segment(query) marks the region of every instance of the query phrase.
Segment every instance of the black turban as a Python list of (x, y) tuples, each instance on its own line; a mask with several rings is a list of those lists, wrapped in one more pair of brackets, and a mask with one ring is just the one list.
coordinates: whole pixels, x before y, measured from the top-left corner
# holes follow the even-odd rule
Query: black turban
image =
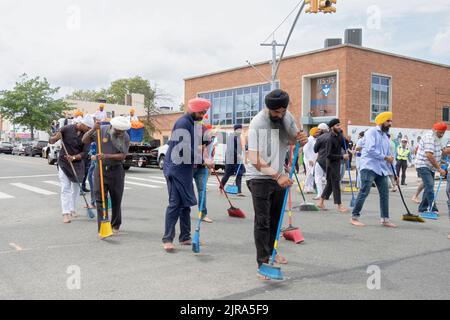
[(331, 128), (336, 125), (340, 123), (340, 120), (336, 118), (334, 119), (332, 119), (328, 124), (329, 128)]
[(271, 92), (266, 96), (265, 101), (267, 108), (271, 109), (272, 110), (276, 110), (282, 108), (287, 108), (289, 104), (290, 100), (288, 93), (280, 89), (276, 89)]

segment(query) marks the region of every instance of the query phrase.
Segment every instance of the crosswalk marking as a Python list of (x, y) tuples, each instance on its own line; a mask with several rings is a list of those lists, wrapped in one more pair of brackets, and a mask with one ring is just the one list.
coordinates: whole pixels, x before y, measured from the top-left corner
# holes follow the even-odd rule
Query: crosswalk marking
[(166, 182), (150, 179), (141, 178), (133, 177), (128, 177), (128, 179), (131, 179), (140, 181), (153, 182), (153, 183), (166, 184)]
[(9, 195), (5, 193), (0, 192), (0, 199), (10, 199), (15, 197), (10, 195)]
[(61, 187), (61, 186), (60, 182), (54, 181), (44, 181), (44, 183), (45, 183), (56, 186)]
[(157, 186), (156, 186), (148, 184), (138, 183), (136, 182), (126, 181), (126, 184), (140, 186), (150, 188), (156, 189), (160, 189), (163, 187)]
[(45, 195), (55, 195), (56, 193), (43, 189), (25, 184), (21, 183), (11, 183), (10, 185), (23, 189), (40, 194)]

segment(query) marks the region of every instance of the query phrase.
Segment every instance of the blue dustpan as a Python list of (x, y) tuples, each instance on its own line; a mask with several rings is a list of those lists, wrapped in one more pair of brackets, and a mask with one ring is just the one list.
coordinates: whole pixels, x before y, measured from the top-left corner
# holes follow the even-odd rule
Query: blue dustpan
[(231, 194), (238, 194), (238, 187), (235, 185), (227, 185), (225, 189), (226, 193)]
[(426, 219), (434, 220), (438, 220), (439, 217), (437, 213), (436, 212), (432, 212), (430, 211), (428, 212), (424, 212), (420, 214), (420, 217)]
[(284, 280), (283, 275), (280, 267), (275, 266), (271, 264), (262, 264), (260, 268), (258, 269), (258, 273), (268, 278), (275, 280)]

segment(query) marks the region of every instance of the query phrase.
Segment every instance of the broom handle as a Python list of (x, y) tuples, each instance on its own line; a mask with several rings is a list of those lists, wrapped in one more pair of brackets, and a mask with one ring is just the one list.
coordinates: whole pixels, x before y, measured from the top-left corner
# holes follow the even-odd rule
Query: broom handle
[[(107, 211), (106, 207), (105, 198), (104, 186), (103, 167), (103, 163), (102, 159), (98, 159), (99, 163), (100, 184), (100, 185), (102, 200), (103, 219), (106, 220)], [(97, 128), (98, 153), (98, 154), (102, 154), (101, 135), (101, 130)]]
[[(289, 211), (289, 225), (292, 226), (292, 187), (289, 191), (288, 207)], [(292, 159), (293, 153), (292, 146), (290, 146), (290, 150), (289, 165), (292, 166)]]
[[(81, 190), (82, 187), (76, 172), (72, 162), (68, 160), (69, 163), (76, 179), (78, 184)], [(64, 142), (63, 141), (62, 137), (61, 139), (61, 143), (66, 154), (67, 157), (69, 155), (66, 147)], [(82, 198), (83, 196), (86, 205), (89, 206), (89, 205), (84, 193), (82, 193)]]
[[(352, 194), (352, 198), (354, 198), (353, 184), (352, 181), (351, 172), (351, 168), (350, 157), (348, 161), (347, 159), (347, 169), (349, 176), (350, 186)], [(348, 154), (348, 149), (347, 145), (346, 140), (347, 139), (343, 138), (344, 148), (346, 153)]]
[[(282, 208), (279, 222), (275, 241), (272, 255), (271, 260), (271, 265), (274, 265), (277, 252), (278, 244), (279, 239), (282, 225), (284, 216), (284, 210), (285, 212), (289, 192), (291, 188), (290, 185), (286, 190)], [(300, 146), (300, 142), (297, 142), (294, 154), (294, 159), (293, 163), (297, 163), (296, 162), (298, 158)], [(295, 172), (295, 167), (294, 164), (291, 168), (290, 174), (289, 176), (291, 180)]]
[[(202, 213), (206, 196), (206, 190), (208, 178), (208, 168), (205, 164), (204, 172), (205, 170), (204, 186), (200, 201), (199, 211), (198, 218), (199, 216), (198, 225), (198, 229), (200, 229), (200, 226), (202, 218)], [(214, 138), (211, 142), (211, 149), (209, 153), (209, 158), (211, 158), (214, 147)]]
[(219, 177), (218, 176), (217, 172), (216, 172), (215, 168), (212, 170), (218, 181), (220, 186), (226, 197), (231, 207), (233, 207), (233, 206), (229, 198), (227, 193), (224, 188)]
[[(403, 203), (407, 211), (408, 216), (409, 215), (412, 215), (404, 199), (404, 197), (400, 187), (400, 185), (398, 185), (399, 192)], [(390, 163), (391, 168), (394, 174), (394, 176), (396, 180), (398, 179), (395, 169), (392, 163)]]
[(432, 212), (432, 210), (436, 202), (438, 194), (440, 190), (441, 185), (443, 178), (442, 174), (441, 176), (440, 174), (440, 179), (435, 195), (434, 193), (433, 201), (429, 209), (430, 212)]
[(294, 173), (297, 183), (299, 187), (299, 189), (301, 193), (302, 197), (305, 203), (306, 201), (306, 199), (301, 186), (297, 175), (294, 170)]

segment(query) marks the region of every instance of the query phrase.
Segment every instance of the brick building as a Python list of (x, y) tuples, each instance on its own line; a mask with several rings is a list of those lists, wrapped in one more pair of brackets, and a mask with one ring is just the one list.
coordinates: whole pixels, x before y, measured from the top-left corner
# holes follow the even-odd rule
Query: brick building
[[(291, 98), (290, 110), (306, 130), (322, 122), (326, 122), (335, 117), (339, 117), (346, 131), (353, 135), (366, 128), (374, 125), (374, 119), (378, 113), (389, 110), (394, 112), (394, 134), (407, 135), (414, 141), (437, 121), (445, 121), (450, 123), (450, 66), (380, 51), (351, 44), (343, 44), (306, 53), (286, 57), (281, 64), (278, 76), (279, 86), (290, 94)], [(202, 75), (185, 79), (185, 103), (197, 96), (211, 100), (213, 105), (209, 116), (213, 124), (229, 127), (236, 123), (249, 124), (251, 120), (263, 106), (265, 96), (270, 90), (270, 86), (253, 68), (246, 66)], [(270, 61), (254, 65), (270, 80), (271, 68)]]

